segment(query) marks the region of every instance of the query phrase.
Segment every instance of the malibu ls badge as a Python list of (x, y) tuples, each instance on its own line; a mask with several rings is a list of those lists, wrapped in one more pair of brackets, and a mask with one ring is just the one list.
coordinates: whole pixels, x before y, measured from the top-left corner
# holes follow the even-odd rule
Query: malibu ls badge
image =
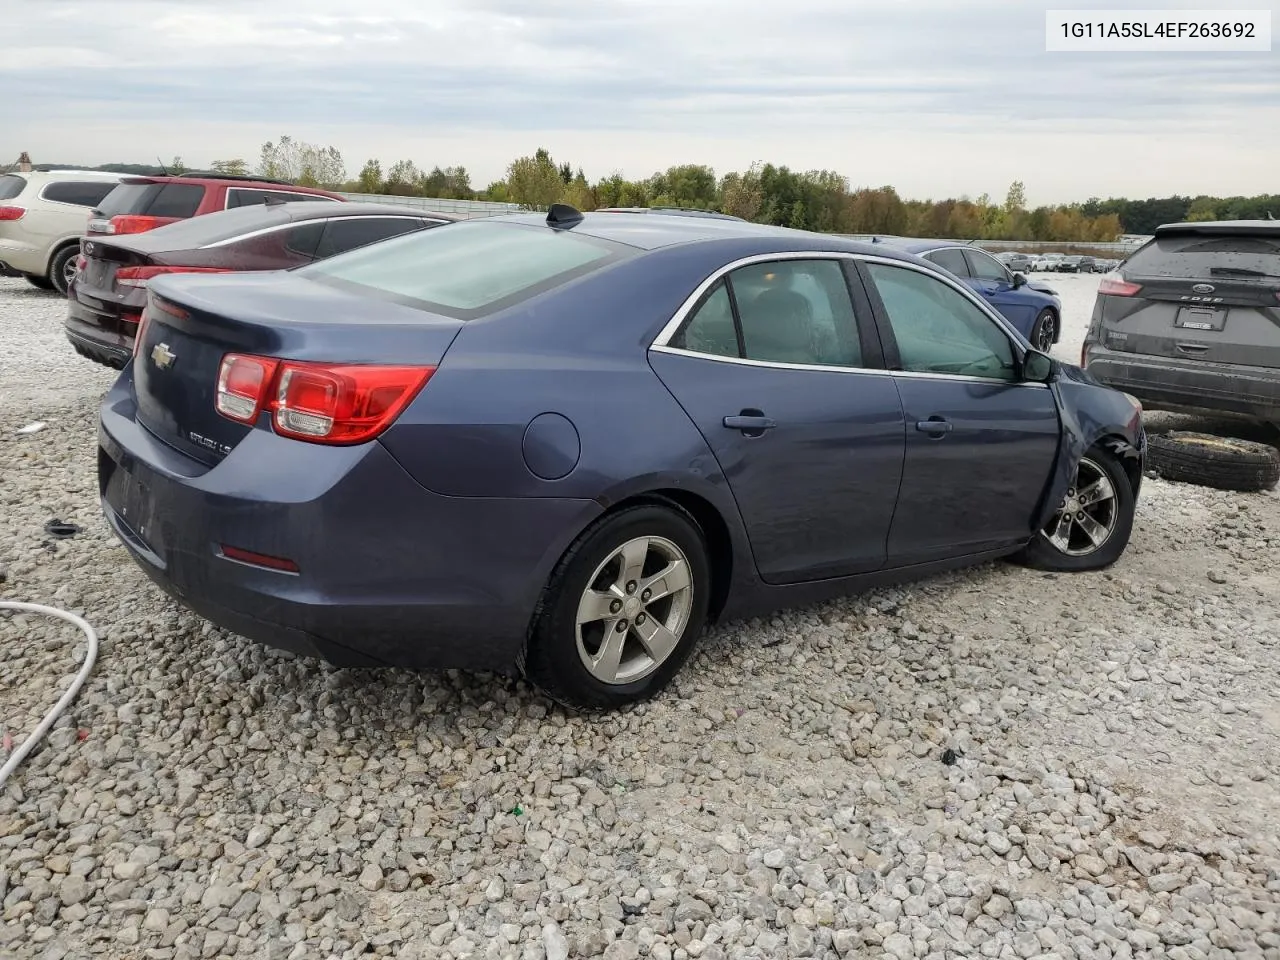
[(153, 362), (160, 370), (167, 370), (172, 366), (176, 359), (176, 355), (171, 352), (167, 344), (163, 343), (159, 343), (153, 349), (150, 355)]

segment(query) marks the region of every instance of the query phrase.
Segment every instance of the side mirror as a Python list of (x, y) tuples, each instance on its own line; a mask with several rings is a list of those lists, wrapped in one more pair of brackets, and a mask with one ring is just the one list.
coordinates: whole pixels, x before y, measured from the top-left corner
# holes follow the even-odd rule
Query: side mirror
[(1028, 284), (1028, 278), (1021, 272), (1014, 272), (1012, 280), (1013, 289), (1018, 289)]
[(1022, 378), (1024, 382), (1039, 383), (1048, 383), (1053, 377), (1056, 370), (1056, 361), (1048, 355), (1030, 348), (1022, 359)]

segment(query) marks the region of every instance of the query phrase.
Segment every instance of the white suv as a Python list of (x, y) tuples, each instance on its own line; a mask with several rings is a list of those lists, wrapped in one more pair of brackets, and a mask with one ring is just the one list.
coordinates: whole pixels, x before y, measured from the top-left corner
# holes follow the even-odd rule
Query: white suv
[(127, 175), (94, 171), (56, 170), (44, 172), (23, 172), (0, 175), (0, 274), (21, 275), (34, 285), (43, 289), (53, 289), (65, 296), (76, 266), (80, 239), (86, 232), (88, 213)]

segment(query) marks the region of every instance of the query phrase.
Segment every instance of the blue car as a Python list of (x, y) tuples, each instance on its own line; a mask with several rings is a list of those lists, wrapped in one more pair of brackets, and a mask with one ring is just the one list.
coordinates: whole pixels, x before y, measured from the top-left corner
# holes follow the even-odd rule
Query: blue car
[(995, 257), (974, 246), (942, 240), (923, 240), (885, 237), (874, 240), (903, 249), (943, 268), (962, 280), (980, 294), (997, 310), (1039, 351), (1048, 353), (1060, 339), (1061, 331), (1062, 303), (1055, 290), (1048, 285), (1011, 271)]
[(1061, 572), (1109, 566), (1128, 544), (1146, 451), (1138, 403), (1027, 346), (1003, 317), (948, 272), (890, 247), (718, 218), (581, 213), (557, 204), (549, 213), (465, 221), (396, 238), (283, 273), (167, 276), (153, 280), (134, 355), (100, 406), (99, 482), (106, 519), (139, 565), (173, 597), (213, 622), (254, 640), (349, 666), (460, 667), (520, 672), (560, 703), (609, 709), (653, 695), (680, 669), (704, 625), (1005, 556)]

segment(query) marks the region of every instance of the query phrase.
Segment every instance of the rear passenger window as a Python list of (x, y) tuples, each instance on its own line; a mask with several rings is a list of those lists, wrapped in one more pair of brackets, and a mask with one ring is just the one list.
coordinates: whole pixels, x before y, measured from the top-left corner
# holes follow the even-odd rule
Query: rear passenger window
[(240, 188), (228, 188), (227, 193), (226, 207), (229, 209), (244, 206), (250, 206), (261, 205), (268, 202), (309, 202), (329, 200), (330, 198), (323, 196), (275, 190)]
[(284, 243), (286, 250), (294, 254), (310, 259), (314, 257), (322, 235), (324, 231), (325, 221), (310, 221), (288, 229), (285, 234)]
[(168, 183), (162, 186), (147, 207), (145, 213), (150, 216), (160, 218), (169, 217), (183, 219), (195, 216), (204, 195), (205, 188), (201, 185)]
[(786, 260), (750, 265), (734, 271), (729, 277), (737, 307), (746, 358), (768, 362), (855, 367), (862, 362), (856, 322), (842, 267), (836, 260)]
[(714, 288), (670, 342), (671, 347), (708, 355), (738, 358), (740, 354), (736, 326), (731, 303), (725, 283), (721, 280)]
[(925, 256), (929, 260), (958, 277), (969, 277), (969, 269), (962, 251), (958, 249), (946, 249), (934, 251)]
[(405, 217), (359, 217), (328, 220), (316, 251), (316, 257), (322, 259), (382, 240), (423, 228), (423, 223), (420, 219)]
[(67, 181), (47, 184), (41, 195), (42, 199), (53, 202), (86, 207), (96, 207), (116, 186), (115, 181), (94, 181), (88, 182)]

